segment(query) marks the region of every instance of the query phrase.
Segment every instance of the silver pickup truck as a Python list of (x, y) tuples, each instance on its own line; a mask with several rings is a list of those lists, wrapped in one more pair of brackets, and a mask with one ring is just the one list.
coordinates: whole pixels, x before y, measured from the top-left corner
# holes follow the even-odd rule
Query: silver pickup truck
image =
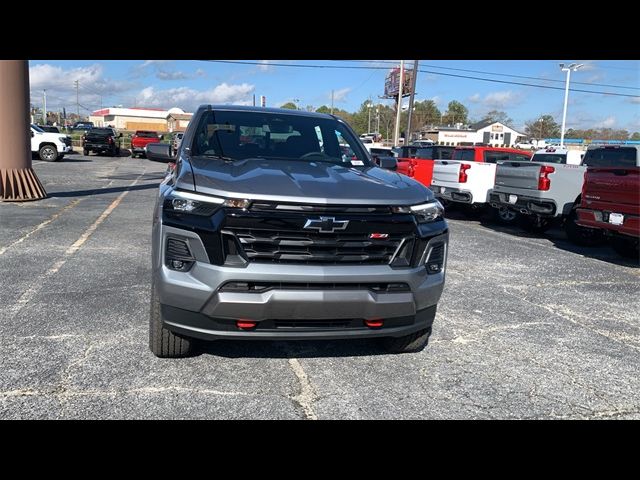
[(499, 218), (512, 221), (521, 213), (525, 229), (541, 232), (549, 228), (555, 220), (563, 220), (571, 216), (575, 206), (579, 204), (584, 175), (586, 168), (583, 164), (583, 152), (550, 147), (536, 152), (530, 161), (510, 161), (498, 162), (494, 187), (489, 193), (490, 206), (503, 210)]

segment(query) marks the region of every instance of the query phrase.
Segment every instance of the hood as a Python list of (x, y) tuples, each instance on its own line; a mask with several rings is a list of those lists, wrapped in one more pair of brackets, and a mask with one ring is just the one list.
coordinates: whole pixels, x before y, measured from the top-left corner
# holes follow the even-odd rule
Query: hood
[[(323, 162), (311, 162), (284, 160), (250, 159), (229, 163), (217, 159), (193, 157), (189, 159), (192, 169), (182, 179), (184, 183), (192, 183), (198, 193), (234, 198), (307, 203), (330, 204), (349, 204), (408, 205), (421, 203), (433, 199), (433, 195), (429, 189), (410, 178), (395, 172), (375, 167), (363, 169), (350, 168)], [(179, 187), (191, 189), (191, 185), (178, 185)]]

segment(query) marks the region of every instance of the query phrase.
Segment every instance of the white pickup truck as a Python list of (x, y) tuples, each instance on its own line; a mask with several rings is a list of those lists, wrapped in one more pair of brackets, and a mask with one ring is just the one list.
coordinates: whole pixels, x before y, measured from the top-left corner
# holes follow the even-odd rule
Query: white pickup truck
[(477, 146), (475, 147), (459, 147), (455, 149), (450, 160), (435, 160), (431, 188), (436, 197), (447, 202), (463, 204), (467, 207), (464, 211), (468, 212), (475, 212), (479, 211), (488, 205), (488, 191), (493, 188), (496, 170), (496, 161), (530, 161), (531, 153), (504, 148)]
[(528, 230), (542, 232), (548, 229), (554, 220), (562, 220), (570, 217), (579, 201), (586, 167), (583, 163), (584, 152), (553, 147), (547, 147), (546, 149), (538, 150), (529, 162), (504, 161), (497, 165), (494, 188), (488, 193), (491, 206), (500, 210), (506, 216), (509, 212), (514, 219), (519, 214), (523, 215), (524, 225)]
[(37, 154), (41, 160), (51, 162), (61, 160), (65, 154), (72, 151), (72, 140), (70, 136), (58, 133), (54, 133), (46, 132), (36, 125), (31, 124), (31, 148), (32, 154)]

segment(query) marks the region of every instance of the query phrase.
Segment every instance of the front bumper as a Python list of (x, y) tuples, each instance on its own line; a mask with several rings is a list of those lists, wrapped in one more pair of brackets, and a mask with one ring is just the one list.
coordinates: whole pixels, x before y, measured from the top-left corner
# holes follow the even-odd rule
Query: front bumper
[(58, 144), (57, 147), (58, 152), (61, 153), (65, 153), (65, 154), (73, 151), (73, 149), (72, 145), (62, 144)]
[(640, 235), (640, 216), (631, 214), (624, 213), (623, 225), (615, 225), (609, 222), (609, 216), (611, 212), (582, 208), (577, 208), (578, 221), (578, 225), (591, 228), (597, 228), (638, 238)]
[[(540, 198), (517, 194), (513, 195), (506, 193), (491, 191), (489, 194), (489, 203), (495, 208), (506, 207), (517, 212), (527, 215), (539, 215), (545, 217), (556, 217), (559, 213), (555, 201), (550, 199)], [(510, 202), (509, 198), (517, 197), (515, 202)]]
[[(188, 273), (169, 269), (162, 261), (160, 253), (154, 262), (154, 283), (161, 306), (166, 327), (176, 332), (203, 338), (349, 338), (357, 336), (402, 336), (430, 326), (444, 285), (448, 242), (448, 232), (431, 238), (425, 252), (429, 252), (431, 244), (445, 242), (444, 263), (439, 273), (428, 274), (424, 264), (414, 268), (392, 268), (388, 265), (331, 265), (279, 264), (252, 262), (242, 267), (215, 265), (197, 259)], [(186, 238), (195, 257), (202, 258), (206, 255), (204, 246), (196, 233), (161, 224), (159, 244), (164, 246), (167, 236)], [(226, 282), (254, 282), (294, 284), (306, 284), (306, 289), (290, 288), (286, 285), (263, 292), (239, 292), (219, 291)], [(408, 290), (400, 292), (378, 292), (362, 287), (341, 289), (334, 284), (377, 284), (402, 283), (408, 285)], [(253, 331), (242, 331), (234, 324), (239, 318), (259, 322)], [(384, 327), (374, 329), (366, 327), (364, 319), (385, 319)], [(287, 320), (296, 321), (296, 325), (288, 328), (276, 323)]]

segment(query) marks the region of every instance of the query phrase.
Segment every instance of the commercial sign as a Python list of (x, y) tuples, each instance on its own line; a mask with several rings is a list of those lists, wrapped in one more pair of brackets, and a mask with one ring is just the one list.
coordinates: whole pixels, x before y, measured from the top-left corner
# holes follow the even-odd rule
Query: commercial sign
[(492, 125), (491, 131), (494, 132), (503, 132), (503, 126), (501, 125)]
[[(384, 95), (387, 97), (393, 97), (398, 95), (400, 82), (400, 68), (396, 67), (389, 72), (385, 80), (385, 86)], [(413, 69), (405, 69), (404, 72), (403, 86), (402, 93), (403, 97), (411, 94), (412, 81), (414, 73)]]

